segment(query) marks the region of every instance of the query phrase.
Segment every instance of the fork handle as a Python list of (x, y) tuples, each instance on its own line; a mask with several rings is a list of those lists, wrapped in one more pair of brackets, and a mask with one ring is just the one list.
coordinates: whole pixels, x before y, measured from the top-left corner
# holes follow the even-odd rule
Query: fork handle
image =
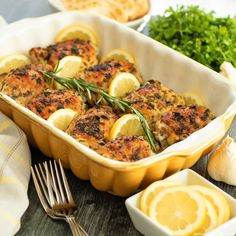
[(68, 223), (71, 229), (73, 236), (88, 236), (88, 235), (85, 231), (76, 221), (74, 216), (68, 216), (67, 215), (66, 220)]

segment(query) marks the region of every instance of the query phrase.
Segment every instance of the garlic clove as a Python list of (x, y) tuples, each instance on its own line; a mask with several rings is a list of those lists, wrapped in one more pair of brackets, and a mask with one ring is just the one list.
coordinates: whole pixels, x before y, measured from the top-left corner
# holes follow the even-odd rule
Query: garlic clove
[(236, 186), (236, 144), (232, 138), (228, 136), (227, 136), (214, 152), (211, 155), (208, 161), (208, 172), (211, 177), (212, 178), (217, 181), (221, 181), (227, 183), (227, 184)]
[(230, 62), (226, 62), (226, 61), (222, 63), (220, 67), (220, 74), (231, 81), (231, 82), (236, 83), (236, 69)]

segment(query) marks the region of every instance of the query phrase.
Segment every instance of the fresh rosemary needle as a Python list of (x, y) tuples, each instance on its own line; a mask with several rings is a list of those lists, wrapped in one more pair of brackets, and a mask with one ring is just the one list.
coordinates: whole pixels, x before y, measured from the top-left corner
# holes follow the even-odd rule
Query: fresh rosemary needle
[(50, 84), (54, 80), (63, 86), (68, 89), (74, 89), (80, 92), (85, 92), (87, 93), (89, 98), (91, 99), (91, 93), (100, 94), (105, 101), (109, 104), (114, 107), (115, 106), (119, 108), (120, 110), (124, 112), (128, 110), (137, 115), (140, 121), (148, 141), (152, 149), (155, 154), (157, 152), (155, 139), (153, 134), (150, 128), (148, 123), (140, 111), (131, 106), (132, 103), (113, 96), (109, 95), (104, 89), (100, 88), (95, 85), (88, 83), (85, 81), (80, 79), (68, 78), (63, 77), (59, 76), (54, 72), (43, 71), (43, 73), (47, 79), (50, 79)]

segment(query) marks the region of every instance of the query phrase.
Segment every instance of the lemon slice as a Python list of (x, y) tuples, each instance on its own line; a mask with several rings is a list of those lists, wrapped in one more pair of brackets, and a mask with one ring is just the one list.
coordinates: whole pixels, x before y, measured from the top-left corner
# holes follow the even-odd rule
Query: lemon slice
[(185, 99), (185, 100), (187, 104), (191, 104), (191, 105), (193, 104), (204, 105), (204, 101), (203, 100), (200, 96), (200, 95), (194, 92), (187, 92), (183, 94), (182, 94)]
[(97, 38), (93, 30), (87, 26), (82, 24), (72, 24), (64, 28), (56, 35), (55, 42), (60, 42), (73, 39), (81, 39), (87, 41), (89, 41), (94, 44), (97, 45), (98, 41), (97, 42)]
[(7, 73), (11, 71), (12, 69), (16, 69), (17, 68), (25, 65), (30, 64), (30, 60), (26, 55), (22, 54), (14, 54), (10, 55), (7, 55), (0, 58), (0, 74)]
[(135, 60), (133, 56), (128, 52), (126, 50), (120, 49), (114, 49), (110, 51), (103, 56), (101, 60), (101, 64), (102, 63), (106, 61), (109, 61), (113, 59), (116, 60), (125, 60), (131, 63), (135, 64)]
[(122, 72), (115, 76), (115, 77), (112, 81), (109, 87), (109, 94), (116, 97), (123, 97), (134, 90), (140, 87), (140, 84), (138, 80), (133, 74), (124, 72)]
[(199, 229), (194, 233), (197, 235), (204, 235), (204, 233), (208, 232), (217, 227), (218, 221), (218, 216), (216, 211), (214, 207), (210, 201), (205, 198), (206, 212), (206, 217), (203, 224), (200, 229)]
[(174, 187), (166, 188), (164, 190), (154, 197), (150, 204), (149, 213), (150, 218), (154, 220), (163, 228), (163, 227), (172, 235), (176, 235), (180, 236), (185, 235), (191, 235), (199, 228), (203, 225), (206, 215), (206, 208), (205, 204), (204, 199), (201, 194), (186, 186), (176, 186)]
[(51, 115), (50, 116), (47, 121), (54, 126), (64, 131), (65, 131), (71, 122), (75, 117), (77, 114), (77, 112), (71, 109), (67, 109), (69, 108), (65, 109), (60, 109), (56, 111)]
[[(60, 60), (57, 67), (57, 71), (59, 72), (55, 73), (59, 76), (71, 78), (75, 77), (79, 72), (82, 64), (82, 58), (77, 56), (66, 56)], [(54, 82), (54, 85), (56, 89), (62, 89), (65, 87), (56, 82)]]
[(127, 136), (139, 136), (144, 134), (143, 128), (137, 115), (133, 114), (128, 114), (124, 115), (117, 120), (112, 127), (111, 131), (110, 132), (110, 139), (115, 139), (119, 137), (124, 135)]
[(222, 224), (228, 220), (230, 216), (230, 208), (228, 203), (226, 200), (220, 193), (213, 189), (202, 186), (196, 185), (194, 185), (190, 187), (203, 195), (208, 201), (210, 201), (216, 211), (218, 218), (217, 226), (218, 225)]
[(176, 186), (181, 185), (178, 183), (173, 181), (169, 181), (165, 180), (166, 181), (157, 181), (148, 186), (143, 192), (140, 198), (140, 208), (146, 215), (148, 212), (150, 203), (156, 195), (162, 191), (164, 189), (171, 186)]

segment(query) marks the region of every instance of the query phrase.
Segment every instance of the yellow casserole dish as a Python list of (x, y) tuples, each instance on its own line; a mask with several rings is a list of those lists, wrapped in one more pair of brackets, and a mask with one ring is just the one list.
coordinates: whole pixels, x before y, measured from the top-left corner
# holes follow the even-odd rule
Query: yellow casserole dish
[(167, 47), (118, 23), (98, 15), (90, 13), (80, 13), (71, 11), (58, 13), (38, 18), (22, 20), (1, 29), (0, 48), (1, 54), (20, 52), (27, 53), (30, 48), (38, 46), (44, 47), (52, 43), (57, 32), (64, 27), (73, 23), (79, 22), (89, 25), (98, 34), (100, 53), (103, 54), (114, 48), (122, 48), (131, 52), (136, 59), (138, 69), (141, 73), (145, 81), (152, 79), (161, 81), (163, 84), (181, 94), (191, 91), (200, 94), (205, 106), (209, 107), (217, 117), (205, 127), (194, 133), (184, 140), (169, 147), (162, 152), (151, 157), (132, 163), (120, 162), (103, 157), (74, 139), (62, 131), (54, 127), (4, 94), (0, 93), (0, 110), (14, 120), (25, 132), (31, 144), (38, 147), (46, 156), (62, 160), (64, 166), (69, 167), (75, 175), (84, 180), (89, 180), (96, 189), (103, 191), (107, 191), (120, 196), (127, 196), (155, 181), (182, 169), (191, 167), (198, 161), (200, 157), (208, 153), (224, 135), (231, 123), (235, 113), (236, 105), (236, 94), (233, 88), (219, 74)]

